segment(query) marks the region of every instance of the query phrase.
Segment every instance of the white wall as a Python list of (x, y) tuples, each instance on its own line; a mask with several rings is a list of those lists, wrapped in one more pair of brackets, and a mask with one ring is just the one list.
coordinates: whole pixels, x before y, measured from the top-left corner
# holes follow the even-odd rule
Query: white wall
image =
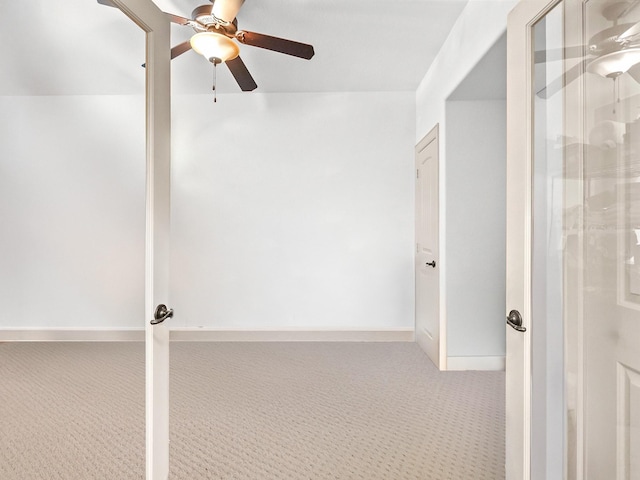
[[(519, 0), (470, 0), (416, 91), (416, 143), (437, 124), (439, 124), (440, 146), (440, 239), (440, 294), (441, 316), (448, 322), (449, 269), (448, 236), (448, 207), (447, 202), (450, 197), (447, 191), (447, 146), (451, 143), (447, 140), (448, 130), (452, 123), (446, 120), (446, 102), (479, 62), (505, 32), (508, 12), (517, 4)], [(454, 340), (454, 352), (460, 353)], [(471, 338), (471, 334), (464, 332), (464, 338)], [(454, 356), (447, 351), (448, 358)], [(447, 329), (447, 339), (450, 333)], [(469, 319), (470, 325), (474, 321)], [(473, 355), (469, 353), (462, 356)]]
[(445, 101), (506, 30), (507, 15), (519, 0), (470, 0), (452, 30), (437, 56), (416, 91), (416, 143), (430, 131), (436, 123), (441, 122), (440, 135), (441, 157), (444, 158), (442, 147), (446, 129), (442, 125), (445, 113)]
[[(414, 322), (413, 237), (413, 148), (415, 110), (412, 92), (349, 94), (257, 94), (220, 96), (215, 105), (211, 96), (179, 96), (174, 101), (173, 140), (172, 280), (170, 305), (177, 311), (171, 326), (246, 329), (410, 329)], [(144, 99), (140, 96), (57, 96), (53, 97), (0, 97), (0, 220), (3, 229), (0, 238), (0, 328), (143, 329), (144, 257)]]
[(221, 96), (215, 105), (211, 96), (174, 96), (172, 196), (172, 305), (177, 313), (172, 326), (241, 329), (359, 329), (412, 328), (414, 320), (413, 225), (414, 206), (413, 151), (415, 109), (413, 93), (258, 94)]
[(143, 96), (23, 96), (19, 97), (0, 97), (0, 245), (0, 328), (144, 328), (144, 254), (145, 222), (144, 193), (145, 171), (145, 117)]
[(505, 294), (506, 142), (506, 100), (479, 100), (475, 101), (449, 101), (446, 108), (447, 142), (447, 167), (446, 188), (447, 220), (446, 231), (447, 253), (446, 261), (447, 269), (447, 353), (449, 357), (484, 356), (505, 356), (505, 329), (504, 324)]
[[(470, 0), (457, 21), (428, 71), (420, 83), (416, 92), (416, 143), (426, 135), (435, 125), (439, 123), (440, 147), (440, 233), (440, 315), (446, 337), (449, 337), (448, 324), (447, 300), (449, 284), (448, 275), (447, 214), (448, 208), (447, 179), (447, 135), (450, 122), (446, 122), (446, 102), (479, 62), (504, 33), (507, 25), (507, 15), (519, 0)], [(447, 357), (453, 356), (447, 351)]]

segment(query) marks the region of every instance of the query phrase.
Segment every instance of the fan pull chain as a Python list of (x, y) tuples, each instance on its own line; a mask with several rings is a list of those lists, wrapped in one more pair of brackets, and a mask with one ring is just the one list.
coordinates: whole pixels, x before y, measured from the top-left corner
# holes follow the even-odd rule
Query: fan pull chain
[(619, 77), (622, 75), (618, 72), (615, 73), (608, 76), (608, 77), (613, 79), (613, 107), (612, 112), (615, 116), (616, 112), (616, 104), (620, 104), (620, 88)]
[(217, 79), (216, 75), (217, 69), (216, 70), (217, 64), (216, 62), (213, 62), (213, 85), (212, 89), (214, 93), (214, 103), (217, 102), (217, 98), (216, 79)]

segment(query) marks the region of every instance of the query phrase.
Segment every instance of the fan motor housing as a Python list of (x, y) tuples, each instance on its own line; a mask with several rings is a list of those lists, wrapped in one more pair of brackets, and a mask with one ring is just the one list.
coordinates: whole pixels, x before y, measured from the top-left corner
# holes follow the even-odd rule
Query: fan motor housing
[(207, 28), (203, 28), (198, 25), (193, 27), (196, 32), (214, 31), (225, 34), (227, 36), (234, 37), (237, 31), (237, 19), (235, 19), (230, 23), (216, 18), (212, 13), (213, 5), (209, 4), (210, 5), (202, 5), (195, 8), (192, 13), (192, 19), (196, 21)]

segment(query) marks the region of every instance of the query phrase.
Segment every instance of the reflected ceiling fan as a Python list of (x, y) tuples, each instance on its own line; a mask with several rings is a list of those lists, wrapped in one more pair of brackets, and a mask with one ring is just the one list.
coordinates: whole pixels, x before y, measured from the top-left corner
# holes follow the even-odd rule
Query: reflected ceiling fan
[[(251, 91), (257, 88), (256, 83), (239, 55), (240, 49), (234, 39), (243, 44), (257, 47), (309, 60), (314, 56), (314, 49), (312, 45), (244, 30), (239, 30), (236, 17), (245, 0), (211, 0), (211, 4), (198, 6), (193, 11), (190, 19), (169, 13), (165, 13), (171, 22), (181, 25), (192, 27), (196, 33), (188, 40), (177, 45), (171, 49), (171, 60), (191, 49), (202, 55), (215, 66), (221, 63), (225, 63), (231, 72), (242, 91)], [(116, 6), (108, 0), (97, 0), (101, 5)]]
[(623, 73), (628, 73), (636, 82), (640, 83), (640, 22), (626, 23), (618, 22), (640, 4), (640, 0), (631, 0), (627, 1), (615, 1), (608, 4), (602, 9), (602, 15), (614, 25), (599, 32), (590, 38), (588, 45), (573, 46), (554, 50), (536, 51), (534, 55), (535, 63), (542, 63), (555, 60), (562, 60), (572, 58), (582, 58), (581, 62), (570, 68), (560, 77), (542, 88), (537, 95), (543, 98), (549, 98), (579, 77), (584, 71), (602, 76), (616, 81)]

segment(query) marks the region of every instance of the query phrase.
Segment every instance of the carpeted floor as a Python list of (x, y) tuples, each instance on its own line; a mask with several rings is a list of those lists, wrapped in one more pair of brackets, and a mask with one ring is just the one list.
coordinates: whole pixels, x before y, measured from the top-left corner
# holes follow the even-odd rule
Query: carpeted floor
[[(414, 343), (173, 343), (171, 354), (171, 480), (221, 479), (258, 480), (348, 479), (495, 480), (504, 479), (504, 372), (438, 372)], [(144, 479), (144, 345), (136, 343), (0, 343), (0, 479)]]

